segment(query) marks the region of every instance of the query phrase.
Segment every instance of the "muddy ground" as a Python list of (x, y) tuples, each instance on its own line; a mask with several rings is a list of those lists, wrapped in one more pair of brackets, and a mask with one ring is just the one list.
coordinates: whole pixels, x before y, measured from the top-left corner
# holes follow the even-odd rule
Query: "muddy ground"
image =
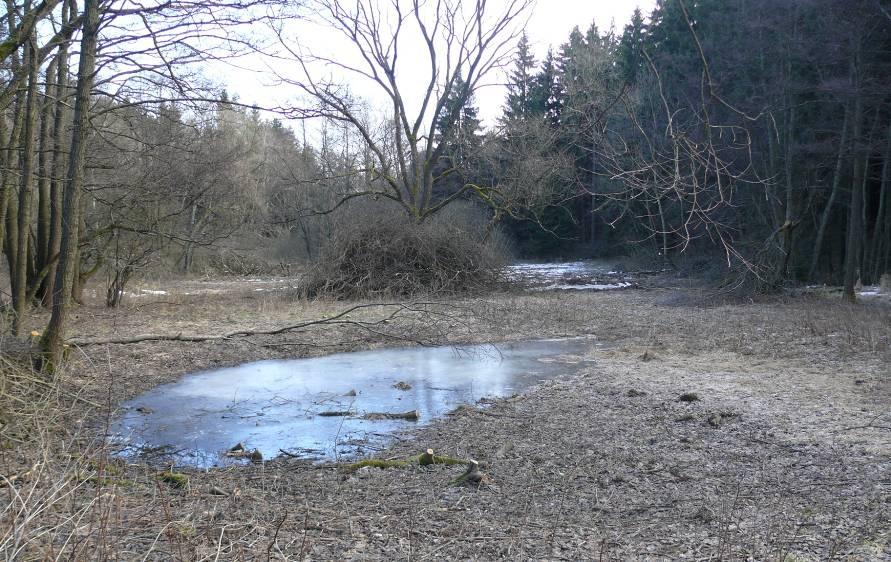
[[(150, 334), (215, 336), (240, 330), (263, 331), (335, 316), (356, 303), (298, 300), (282, 280), (216, 281), (212, 292), (199, 282), (168, 283), (111, 311), (91, 300), (76, 313), (71, 336), (86, 345), (72, 348), (71, 363), (61, 377), (51, 414), (3, 420), (2, 491), (6, 499), (0, 550), (24, 558), (202, 560), (242, 559), (769, 560), (891, 560), (891, 307), (878, 301), (848, 306), (833, 296), (793, 296), (702, 306), (704, 293), (661, 278), (626, 291), (502, 292), (459, 300), (432, 298), (405, 308), (373, 303), (344, 318), (283, 333), (198, 342), (158, 341), (105, 345), (91, 342)], [(404, 435), (379, 458), (404, 458), (424, 450), (480, 461), (487, 478), (479, 485), (452, 485), (463, 468), (446, 466), (350, 470), (285, 458), (249, 466), (205, 471), (185, 471), (184, 487), (159, 475), (164, 467), (122, 463), (101, 446), (102, 420), (119, 402), (192, 371), (272, 357), (298, 357), (391, 345), (500, 341), (590, 335), (609, 345), (591, 349), (583, 374), (549, 383), (523, 395), (469, 408)]]

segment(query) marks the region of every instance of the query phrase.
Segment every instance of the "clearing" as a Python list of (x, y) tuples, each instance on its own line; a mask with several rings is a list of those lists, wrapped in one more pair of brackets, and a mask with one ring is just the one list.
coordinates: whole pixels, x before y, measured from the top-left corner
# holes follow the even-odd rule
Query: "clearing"
[[(214, 280), (213, 291), (202, 291), (198, 282), (173, 282), (143, 291), (115, 311), (91, 302), (79, 309), (71, 327), (73, 338), (82, 341), (163, 333), (212, 336), (241, 330), (262, 331), (329, 318), (356, 304), (368, 304), (340, 323), (308, 325), (285, 333), (192, 342), (155, 341), (74, 348), (52, 415), (20, 422), (32, 444), (4, 449), (1, 468), (16, 491), (4, 516), (3, 550), (41, 556), (170, 559), (504, 559), (875, 560), (891, 560), (891, 308), (879, 301), (849, 306), (829, 296), (800, 296), (698, 307), (702, 294), (661, 279), (620, 291), (506, 291), (477, 298), (427, 300), (409, 305), (296, 300), (286, 279)], [(143, 392), (193, 372), (258, 360), (318, 356), (340, 352), (429, 343), (464, 344), (586, 336), (598, 341), (567, 376), (541, 384), (520, 395), (460, 408), (450, 416), (404, 434), (376, 457), (402, 459), (431, 448), (438, 454), (480, 461), (486, 480), (480, 485), (452, 485), (463, 468), (450, 466), (347, 469), (287, 456), (248, 465), (208, 470), (177, 468), (169, 475), (158, 464), (122, 461), (101, 438), (115, 408)], [(16, 435), (16, 421), (5, 420), (4, 435)]]

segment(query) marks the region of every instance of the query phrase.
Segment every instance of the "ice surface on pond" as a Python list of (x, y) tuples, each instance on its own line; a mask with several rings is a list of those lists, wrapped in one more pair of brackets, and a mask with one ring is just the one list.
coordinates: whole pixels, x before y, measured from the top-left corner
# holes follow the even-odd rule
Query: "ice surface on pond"
[[(248, 449), (258, 449), (266, 459), (277, 456), (281, 450), (306, 458), (326, 459), (370, 453), (388, 443), (396, 432), (418, 425), (407, 420), (363, 420), (363, 414), (419, 411), (421, 425), (442, 416), (461, 404), (473, 404), (484, 397), (502, 397), (521, 392), (543, 381), (578, 371), (590, 360), (596, 343), (588, 338), (439, 348), (397, 348), (285, 361), (265, 361), (190, 375), (175, 383), (162, 385), (124, 404), (125, 412), (112, 425), (112, 438), (126, 456), (161, 450), (160, 458), (191, 466), (211, 466), (225, 463), (224, 452), (240, 442)], [(318, 414), (349, 411), (348, 415), (322, 416)]]

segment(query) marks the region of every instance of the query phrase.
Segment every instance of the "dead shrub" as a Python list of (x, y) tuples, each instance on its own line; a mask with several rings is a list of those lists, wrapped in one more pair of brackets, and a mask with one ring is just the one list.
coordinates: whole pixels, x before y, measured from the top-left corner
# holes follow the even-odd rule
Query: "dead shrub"
[(507, 259), (503, 247), (483, 234), (462, 227), (445, 216), (419, 224), (390, 214), (360, 221), (339, 229), (323, 249), (318, 261), (310, 270), (302, 286), (303, 293), (308, 297), (325, 296), (342, 299), (378, 297), (405, 297), (424, 294), (446, 294), (471, 293), (490, 288), (501, 280)]

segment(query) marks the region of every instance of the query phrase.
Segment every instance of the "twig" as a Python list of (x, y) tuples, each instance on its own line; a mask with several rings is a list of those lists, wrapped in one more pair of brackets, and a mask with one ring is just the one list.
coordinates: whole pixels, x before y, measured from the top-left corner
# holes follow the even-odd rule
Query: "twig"
[(281, 519), (276, 526), (275, 530), (274, 535), (267, 548), (267, 562), (271, 559), (271, 555), (273, 546), (277, 543), (278, 536), (281, 528), (285, 522), (288, 516), (287, 510)]
[(843, 431), (847, 431), (859, 429), (866, 429), (870, 428), (891, 430), (891, 426), (877, 425), (873, 425), (876, 421), (883, 417), (884, 414), (880, 414), (871, 419), (868, 423), (864, 425), (847, 427), (841, 429), (836, 431), (836, 433)]

